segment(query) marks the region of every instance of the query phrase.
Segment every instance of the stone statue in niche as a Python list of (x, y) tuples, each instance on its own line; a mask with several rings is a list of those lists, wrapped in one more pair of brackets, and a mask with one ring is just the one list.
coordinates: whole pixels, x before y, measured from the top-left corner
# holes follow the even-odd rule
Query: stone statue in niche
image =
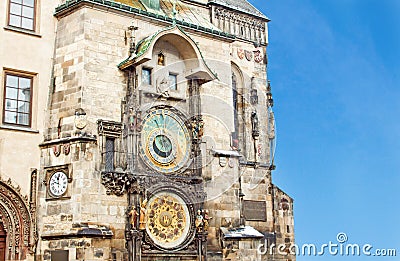
[(128, 215), (129, 215), (130, 219), (131, 228), (133, 229), (137, 229), (137, 218), (139, 215), (139, 214), (136, 209), (135, 206), (132, 206), (130, 211)]
[[(169, 97), (169, 81), (167, 77), (163, 77), (163, 78), (160, 77), (157, 81), (156, 86), (156, 92), (162, 96), (162, 97), (167, 98)], [(161, 81), (160, 79), (161, 78)]]
[(204, 224), (204, 219), (200, 209), (198, 210), (197, 211), (196, 219), (195, 221), (195, 225), (197, 229), (198, 232), (201, 232), (202, 228)]
[(207, 231), (209, 226), (209, 220), (210, 220), (213, 218), (209, 216), (209, 211), (207, 210), (203, 210), (204, 214), (203, 213), (204, 223), (204, 230)]
[(259, 125), (257, 113), (256, 111), (253, 111), (251, 114), (252, 133), (253, 138), (255, 138), (259, 136)]
[(161, 51), (158, 55), (158, 57), (157, 64), (161, 66), (164, 66), (165, 64), (165, 57), (163, 53)]
[(203, 135), (204, 121), (200, 118), (201, 119), (196, 119), (191, 122), (192, 137), (195, 139), (201, 139), (201, 138)]
[(130, 107), (129, 110), (129, 129), (132, 131), (137, 130), (135, 131), (140, 131), (140, 124), (141, 120), (140, 118), (140, 114), (139, 114), (135, 111), (133, 107)]

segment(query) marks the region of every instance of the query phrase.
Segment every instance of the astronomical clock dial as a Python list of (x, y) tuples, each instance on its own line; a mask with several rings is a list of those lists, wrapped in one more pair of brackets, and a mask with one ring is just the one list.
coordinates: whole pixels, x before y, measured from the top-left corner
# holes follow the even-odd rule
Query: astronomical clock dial
[(51, 176), (49, 180), (49, 191), (53, 196), (58, 197), (62, 196), (67, 190), (68, 183), (68, 179), (67, 175), (63, 172), (62, 171), (58, 171), (51, 175)]
[(153, 242), (161, 248), (166, 249), (171, 249), (179, 247), (183, 243), (188, 236), (191, 222), (188, 208), (183, 199), (174, 193), (166, 192), (159, 192), (150, 199), (147, 205), (147, 212), (146, 231)]
[(148, 166), (161, 173), (168, 174), (176, 171), (182, 168), (189, 159), (190, 139), (189, 133), (182, 119), (175, 113), (167, 109), (153, 109), (143, 118), (141, 137), (140, 151), (143, 159)]

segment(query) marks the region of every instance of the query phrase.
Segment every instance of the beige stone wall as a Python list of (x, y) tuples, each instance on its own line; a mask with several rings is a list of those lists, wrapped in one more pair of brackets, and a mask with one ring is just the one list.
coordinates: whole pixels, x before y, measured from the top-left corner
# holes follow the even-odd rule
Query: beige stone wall
[[(202, 114), (204, 122), (204, 134), (201, 145), (203, 158), (203, 176), (205, 180), (205, 189), (208, 196), (205, 208), (210, 210), (209, 246), (211, 250), (219, 250), (219, 227), (239, 226), (240, 215), (239, 192), (239, 176), (242, 181), (242, 189), (246, 200), (266, 201), (267, 222), (252, 221), (247, 223), (262, 231), (272, 232), (275, 227), (274, 217), (281, 212), (274, 210), (274, 195), (268, 188), (272, 187), (270, 171), (264, 166), (270, 163), (270, 133), (267, 128), (270, 117), (266, 112), (266, 68), (265, 64), (238, 58), (237, 49), (248, 50), (252, 52), (257, 49), (249, 42), (223, 40), (187, 31), (198, 45), (206, 62), (219, 79), (202, 85), (201, 90)], [(139, 27), (135, 34), (136, 42), (167, 26), (148, 20), (89, 7), (83, 7), (60, 19), (57, 28), (57, 35), (54, 66), (55, 88), (52, 95), (46, 134), (46, 140), (78, 136), (84, 132), (90, 135), (98, 135), (96, 120), (101, 119), (121, 122), (121, 105), (126, 93), (127, 83), (126, 75), (117, 68), (118, 64), (128, 57), (129, 45), (129, 34), (127, 27), (132, 24)], [(125, 213), (127, 205), (126, 197), (109, 196), (100, 182), (101, 158), (98, 139), (85, 145), (80, 142), (72, 142), (70, 154), (56, 157), (50, 145), (42, 148), (42, 166), (40, 184), (40, 233), (45, 234), (74, 232), (73, 224), (84, 223), (110, 227), (114, 234), (113, 238), (95, 246), (94, 240), (88, 243), (85, 259), (106, 259), (113, 255), (111, 249), (115, 249), (123, 256), (125, 246), (124, 231), (126, 222)], [(243, 96), (241, 121), (242, 149), (239, 153), (245, 156), (244, 161), (255, 161), (264, 164), (263, 168), (240, 166), (238, 158), (231, 158), (224, 164), (219, 157), (212, 155), (213, 149), (232, 150), (231, 135), (234, 130), (232, 86), (232, 69), (233, 63), (240, 68), (242, 85), (240, 91)], [(72, 181), (69, 185), (70, 198), (54, 201), (48, 199), (47, 188), (44, 184), (46, 171), (45, 167), (68, 164), (72, 171)], [(51, 241), (41, 240), (39, 246), (40, 255), (47, 256), (49, 249), (73, 249), (70, 253), (72, 259), (82, 255), (82, 250), (74, 249), (75, 240), (55, 240)], [(153, 50), (153, 60), (159, 51), (165, 52), (169, 61), (178, 62), (175, 70), (179, 73), (185, 71), (185, 64), (179, 62), (182, 58), (179, 52), (179, 46), (171, 48), (166, 41), (159, 41)], [(83, 108), (87, 114), (88, 126), (80, 132), (74, 127), (74, 113), (77, 108)], [(235, 257), (255, 256), (256, 242), (241, 242), (239, 246), (247, 250), (237, 252)], [(255, 142), (252, 137), (250, 115), (255, 109), (258, 113), (260, 135)], [(258, 105), (249, 104), (252, 77), (255, 77), (254, 85), (258, 91)], [(286, 219), (281, 217), (278, 221), (282, 228), (287, 224), (292, 225), (289, 215)], [(140, 91), (154, 91), (154, 86), (139, 86)], [(143, 64), (156, 69), (160, 73), (154, 60)], [(183, 102), (177, 106), (186, 111), (187, 105)], [(182, 96), (188, 95), (185, 90), (175, 95)], [(61, 135), (57, 136), (59, 124), (61, 128)], [(180, 79), (179, 84), (183, 85), (186, 79)], [(256, 48), (264, 53), (266, 48)], [(138, 67), (139, 80), (141, 67)]]
[(40, 0), (36, 2), (37, 6), (36, 13), (36, 25), (34, 33), (27, 33), (8, 27), (7, 23), (8, 1), (0, 1), (1, 16), (0, 25), (0, 38), (3, 42), (0, 46), (0, 103), (1, 111), (3, 111), (4, 83), (4, 73), (5, 69), (9, 69), (29, 72), (35, 74), (33, 79), (32, 106), (32, 124), (31, 128), (16, 128), (12, 126), (3, 124), (3, 113), (0, 113), (0, 175), (6, 179), (11, 178), (15, 184), (21, 187), (21, 193), (24, 195), (29, 195), (31, 168), (40, 168), (40, 152), (38, 145), (42, 140), (45, 119), (44, 117), (47, 104), (48, 92), (51, 81), (51, 69), (54, 46), (55, 28), (56, 20), (52, 15), (54, 8), (58, 5), (57, 1)]
[[(76, 137), (84, 132), (90, 135), (97, 135), (97, 119), (121, 121), (121, 103), (125, 93), (126, 81), (122, 72), (118, 70), (117, 65), (127, 57), (128, 46), (124, 42), (125, 31), (131, 19), (116, 15), (108, 15), (90, 8), (84, 8), (60, 19), (58, 26), (56, 57), (54, 68), (55, 88), (50, 109), (47, 139), (58, 139), (57, 127), (61, 121), (61, 134), (59, 138)], [(125, 246), (124, 233), (126, 221), (125, 214), (127, 203), (126, 197), (119, 197), (106, 195), (106, 188), (101, 184), (100, 171), (100, 165), (101, 159), (98, 142), (83, 143), (78, 141), (70, 143), (71, 151), (68, 155), (61, 154), (57, 158), (53, 152), (53, 146), (43, 147), (42, 152), (42, 177), (41, 181), (45, 181), (46, 167), (68, 164), (72, 174), (72, 181), (68, 186), (68, 192), (69, 198), (58, 200), (49, 200), (48, 188), (42, 184), (39, 193), (40, 203), (39, 230), (42, 235), (51, 235), (59, 233), (76, 233), (77, 229), (74, 224), (87, 224), (91, 226), (105, 226), (113, 232), (113, 240), (88, 240), (86, 250), (69, 246), (76, 244), (80, 239), (63, 242), (40, 240), (39, 245), (39, 253), (45, 257), (49, 254), (48, 250), (60, 248), (70, 250), (70, 260), (92, 259), (107, 260), (115, 254), (120, 259), (126, 251)], [(75, 110), (79, 108), (83, 108), (87, 114), (88, 124), (81, 132), (74, 126)]]

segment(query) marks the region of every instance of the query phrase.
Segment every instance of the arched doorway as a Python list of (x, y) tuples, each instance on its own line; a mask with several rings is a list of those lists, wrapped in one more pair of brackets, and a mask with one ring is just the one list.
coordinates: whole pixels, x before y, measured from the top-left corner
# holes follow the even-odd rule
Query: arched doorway
[(7, 234), (5, 230), (2, 222), (0, 222), (0, 261), (5, 261), (6, 247), (6, 240)]
[(13, 187), (11, 179), (5, 181), (0, 178), (0, 226), (0, 261), (7, 260), (23, 260), (27, 259), (27, 255), (32, 254), (36, 241), (36, 231), (34, 228), (33, 220), (29, 208), (29, 201), (28, 197), (21, 195), (19, 187)]

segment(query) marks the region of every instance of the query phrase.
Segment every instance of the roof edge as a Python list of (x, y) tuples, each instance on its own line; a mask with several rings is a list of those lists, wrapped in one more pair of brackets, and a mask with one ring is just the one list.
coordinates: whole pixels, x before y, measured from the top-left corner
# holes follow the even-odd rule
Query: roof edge
[[(263, 14), (262, 15), (258, 15), (253, 13), (248, 12), (242, 9), (236, 9), (228, 5), (225, 5), (221, 3), (214, 1), (216, 0), (212, 0), (208, 2), (208, 5), (214, 5), (221, 6), (233, 11), (238, 11), (244, 14), (246, 14), (255, 17), (260, 18), (265, 21), (268, 22), (272, 21), (268, 18), (268, 17)], [(259, 10), (250, 3), (249, 4), (261, 13)]]
[[(55, 8), (54, 16), (58, 18), (71, 11), (76, 8), (86, 5), (91, 7), (96, 6), (106, 8), (108, 11), (113, 10), (117, 12), (121, 12), (140, 16), (166, 23), (171, 24), (173, 23), (173, 19), (167, 16), (154, 13), (139, 9), (117, 2), (109, 0), (68, 0), (63, 4)], [(226, 39), (232, 41), (237, 38), (234, 35), (221, 31), (180, 20), (176, 20), (176, 24), (191, 30), (196, 31), (210, 35), (213, 37), (218, 37), (222, 39)]]

